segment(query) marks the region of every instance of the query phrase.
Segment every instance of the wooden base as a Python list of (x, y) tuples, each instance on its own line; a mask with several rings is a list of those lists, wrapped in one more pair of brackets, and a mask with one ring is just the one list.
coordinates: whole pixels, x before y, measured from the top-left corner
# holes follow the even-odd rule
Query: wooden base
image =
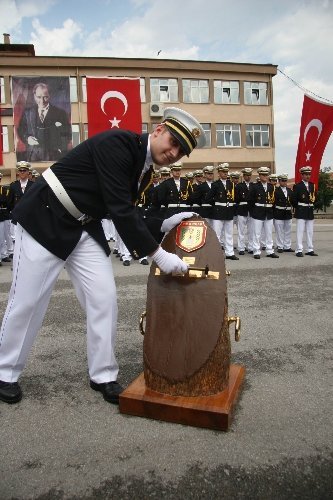
[(188, 425), (226, 431), (231, 423), (232, 411), (238, 397), (239, 391), (245, 375), (245, 367), (233, 364), (230, 365), (229, 384), (227, 389), (219, 393), (209, 396), (186, 397), (180, 396), (172, 396), (154, 391), (146, 387), (143, 373), (132, 382), (122, 393), (119, 400), (119, 408), (121, 413), (144, 417)]

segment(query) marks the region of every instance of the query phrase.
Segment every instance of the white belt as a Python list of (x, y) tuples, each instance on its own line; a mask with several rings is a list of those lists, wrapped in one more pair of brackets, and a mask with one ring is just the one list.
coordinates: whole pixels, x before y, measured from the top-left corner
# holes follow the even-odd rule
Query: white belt
[(291, 207), (285, 207), (276, 205), (275, 208), (283, 210), (290, 210), (293, 208)]
[(227, 203), (215, 202), (215, 205), (218, 206), (226, 206), (224, 207), (232, 206), (235, 204), (233, 203)]
[(203, 204), (200, 206), (205, 207), (210, 207), (213, 205), (209, 204)]
[(193, 204), (192, 207), (200, 207), (200, 205), (198, 204)]
[(263, 207), (271, 208), (272, 206), (272, 204), (267, 204), (255, 203), (256, 206)]
[(138, 204), (137, 207), (141, 207), (139, 208), (143, 207), (143, 204)]
[(190, 205), (184, 204), (168, 204), (168, 208), (188, 208), (189, 206)]
[(245, 202), (239, 202), (239, 205), (248, 205), (248, 202), (244, 201)]
[(52, 170), (49, 168), (43, 172), (42, 175), (49, 186), (57, 198), (67, 211), (77, 220), (83, 225), (93, 219), (91, 217), (79, 211), (70, 198), (65, 189), (61, 183)]
[(313, 207), (313, 204), (311, 203), (307, 204), (307, 203), (298, 202), (298, 205), (301, 206), (309, 207)]

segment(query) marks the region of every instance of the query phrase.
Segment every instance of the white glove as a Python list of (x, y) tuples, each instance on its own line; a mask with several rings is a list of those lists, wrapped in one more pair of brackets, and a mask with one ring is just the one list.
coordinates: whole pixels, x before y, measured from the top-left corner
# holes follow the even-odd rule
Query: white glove
[(176, 226), (184, 219), (188, 219), (194, 215), (198, 215), (193, 212), (183, 212), (174, 215), (164, 220), (161, 227), (161, 232), (167, 233)]
[(28, 136), (28, 137), (27, 141), (30, 146), (40, 145), (39, 144), (39, 143), (37, 139), (33, 136)]
[(182, 261), (176, 254), (170, 253), (159, 247), (155, 253), (151, 256), (154, 261), (160, 269), (162, 271), (168, 274), (174, 272), (176, 273), (187, 272), (188, 268), (187, 264)]

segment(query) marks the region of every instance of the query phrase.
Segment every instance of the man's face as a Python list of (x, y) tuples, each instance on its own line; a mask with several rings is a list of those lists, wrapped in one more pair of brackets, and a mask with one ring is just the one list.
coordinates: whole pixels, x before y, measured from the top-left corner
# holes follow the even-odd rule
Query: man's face
[(176, 138), (169, 132), (165, 125), (159, 124), (155, 129), (151, 135), (150, 143), (151, 151), (152, 158), (154, 163), (159, 166), (168, 165), (175, 163), (181, 159), (185, 154)]
[(37, 87), (34, 94), (34, 99), (39, 109), (40, 108), (46, 108), (49, 102), (50, 97), (47, 88), (41, 87)]
[(204, 178), (201, 174), (200, 176), (195, 176), (195, 180), (197, 184), (199, 184), (203, 183), (205, 179)]
[(281, 179), (280, 178), (279, 183), (281, 187), (286, 187), (287, 185), (287, 180), (283, 180)]
[(245, 182), (250, 182), (251, 176), (252, 175), (244, 174), (243, 173), (243, 178)]
[(301, 173), (302, 179), (303, 181), (308, 182), (310, 181), (311, 173), (303, 173), (302, 175)]
[(277, 179), (270, 179), (269, 182), (273, 185), (275, 186), (277, 183)]
[(265, 183), (267, 183), (268, 178), (268, 174), (259, 174), (260, 182)]
[(24, 180), (28, 179), (29, 175), (29, 170), (27, 169), (20, 169), (18, 172), (19, 179), (24, 181)]
[(233, 177), (231, 177), (231, 179), (234, 184), (238, 184), (239, 182), (239, 178)]
[(220, 170), (219, 172), (218, 170), (218, 174), (221, 180), (227, 180), (228, 176), (228, 171), (224, 171)]
[(179, 179), (181, 176), (181, 169), (172, 169), (171, 173), (174, 179)]

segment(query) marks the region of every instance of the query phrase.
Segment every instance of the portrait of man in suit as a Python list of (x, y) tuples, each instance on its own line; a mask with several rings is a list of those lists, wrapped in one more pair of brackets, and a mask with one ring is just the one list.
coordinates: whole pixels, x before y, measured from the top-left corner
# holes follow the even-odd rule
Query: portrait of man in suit
[(17, 137), (20, 142), (22, 152), (18, 156), (22, 160), (31, 162), (44, 161), (55, 161), (62, 157), (71, 147), (71, 127), (68, 112), (60, 106), (53, 104), (52, 95), (49, 84), (43, 81), (37, 81), (33, 86), (26, 99), (26, 107), (21, 107), (22, 111), (18, 120), (16, 129)]

